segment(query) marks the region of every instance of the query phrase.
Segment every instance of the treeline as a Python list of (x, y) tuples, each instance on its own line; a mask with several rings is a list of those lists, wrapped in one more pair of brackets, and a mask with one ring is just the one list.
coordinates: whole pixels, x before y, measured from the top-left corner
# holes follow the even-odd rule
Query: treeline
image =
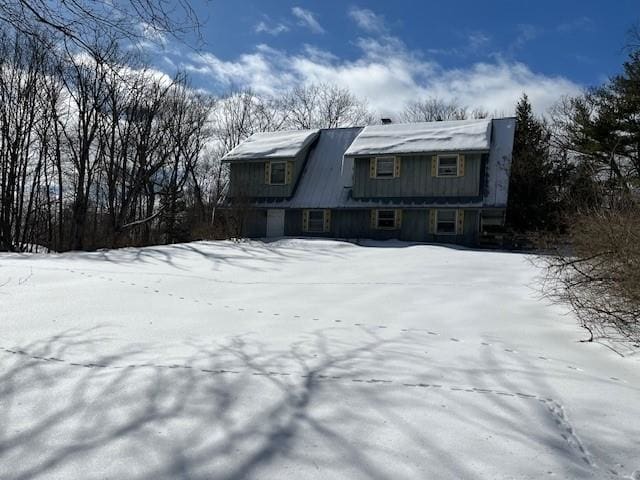
[(224, 235), (223, 225), (216, 224), (214, 209), (226, 186), (227, 176), (218, 159), (245, 138), (258, 131), (346, 126), (373, 122), (366, 105), (348, 91), (331, 85), (311, 85), (298, 87), (277, 98), (262, 96), (246, 91), (218, 97), (192, 89), (184, 73), (171, 78), (149, 67), (130, 51), (121, 48), (116, 40), (93, 42), (88, 49), (65, 48), (42, 33), (26, 35), (5, 27), (0, 34), (0, 250), (32, 251), (37, 246), (57, 251), (173, 242)]
[(543, 257), (547, 273), (546, 292), (550, 298), (571, 305), (583, 327), (590, 331), (589, 340), (605, 337), (640, 343), (640, 121), (640, 40), (632, 44), (621, 72), (602, 85), (588, 90), (584, 94), (560, 101), (544, 119), (535, 117), (525, 95), (516, 108), (517, 124), (512, 167), (507, 221), (514, 239), (542, 249), (548, 254)]
[[(229, 178), (219, 159), (252, 133), (288, 129), (330, 128), (372, 124), (380, 120), (367, 104), (345, 88), (326, 84), (299, 85), (277, 97), (241, 90), (218, 96), (192, 88), (185, 72), (171, 78), (145, 63), (135, 49), (125, 48), (105, 29), (90, 42), (84, 37), (80, 46), (31, 25), (27, 34), (0, 21), (0, 250), (32, 251), (41, 247), (53, 251), (78, 250), (178, 242), (206, 238), (223, 238), (236, 232), (215, 211)], [(400, 117), (406, 121), (428, 121), (485, 117), (486, 113), (432, 97), (407, 104)]]

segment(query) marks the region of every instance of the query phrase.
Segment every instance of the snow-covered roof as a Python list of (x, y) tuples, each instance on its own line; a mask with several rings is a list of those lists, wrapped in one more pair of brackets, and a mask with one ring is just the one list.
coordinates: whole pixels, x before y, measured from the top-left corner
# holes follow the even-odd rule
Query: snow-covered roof
[(283, 131), (257, 133), (252, 135), (224, 156), (223, 160), (271, 158), (293, 158), (312, 142), (317, 137), (319, 130), (309, 130)]
[[(487, 168), (481, 195), (471, 197), (439, 197), (427, 196), (419, 198), (403, 198), (355, 199), (351, 197), (352, 180), (354, 161), (347, 153), (368, 127), (324, 129), (313, 135), (319, 138), (309, 151), (307, 160), (294, 194), (291, 198), (259, 198), (255, 203), (256, 207), (299, 208), (375, 208), (384, 205), (405, 208), (428, 208), (439, 205), (446, 205), (450, 207), (480, 207), (501, 208), (506, 206), (515, 126), (515, 118), (504, 118), (491, 120), (452, 122), (438, 122), (438, 124), (467, 124), (484, 125), (483, 129), (489, 136), (485, 147), (479, 148), (477, 143), (474, 147), (468, 146), (460, 150), (488, 152)], [(375, 128), (390, 128), (394, 125), (383, 125)], [(455, 150), (451, 146), (443, 150)]]
[(346, 156), (352, 156), (386, 154), (400, 154), (426, 152), (453, 151), (482, 151), (490, 149), (491, 129), (492, 122), (489, 118), (479, 120), (469, 120), (378, 125), (365, 127), (345, 153)]

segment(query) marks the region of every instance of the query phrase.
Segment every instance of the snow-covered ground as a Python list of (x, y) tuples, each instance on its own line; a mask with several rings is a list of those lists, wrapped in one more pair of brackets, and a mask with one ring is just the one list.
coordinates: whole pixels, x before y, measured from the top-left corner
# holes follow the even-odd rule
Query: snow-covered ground
[(91, 253), (0, 255), (0, 479), (97, 479), (199, 479), (364, 478), (391, 479), (462, 478), (630, 478), (640, 467), (640, 362), (634, 357), (622, 358), (602, 345), (577, 342), (585, 336), (571, 315), (539, 298), (536, 269), (524, 255), (466, 250), (438, 246), (374, 243), (365, 246), (329, 241), (282, 240), (274, 243), (207, 242)]

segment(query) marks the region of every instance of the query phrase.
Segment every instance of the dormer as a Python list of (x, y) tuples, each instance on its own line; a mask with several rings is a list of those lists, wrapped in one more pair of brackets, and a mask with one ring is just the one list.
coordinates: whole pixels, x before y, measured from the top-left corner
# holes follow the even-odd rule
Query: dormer
[(318, 136), (319, 130), (303, 130), (301, 131), (282, 131), (257, 133), (251, 136), (224, 156), (222, 160), (230, 166), (230, 198), (288, 198), (292, 196), (301, 173), (309, 150)]

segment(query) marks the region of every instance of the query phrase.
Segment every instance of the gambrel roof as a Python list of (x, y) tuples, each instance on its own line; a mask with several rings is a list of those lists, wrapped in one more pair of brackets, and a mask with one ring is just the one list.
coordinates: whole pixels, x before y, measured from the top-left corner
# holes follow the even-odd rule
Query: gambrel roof
[[(384, 206), (404, 208), (423, 208), (435, 205), (444, 205), (462, 207), (494, 207), (501, 208), (506, 206), (515, 126), (515, 118), (492, 119), (405, 124), (329, 129), (301, 132), (301, 136), (295, 138), (295, 144), (289, 148), (283, 145), (282, 149), (290, 153), (310, 145), (300, 180), (292, 196), (286, 199), (266, 198), (255, 199), (254, 205), (258, 207), (275, 208), (313, 208), (352, 209)], [(487, 155), (487, 163), (480, 195), (473, 197), (437, 197), (356, 199), (351, 196), (352, 179), (354, 158), (379, 154), (435, 153), (448, 151), (481, 152)], [(253, 153), (242, 159), (273, 158), (268, 156), (255, 157), (258, 150), (255, 146), (247, 150)], [(310, 142), (305, 135), (309, 132), (314, 132)], [(284, 143), (292, 131), (279, 139)], [(301, 147), (300, 138), (306, 138), (307, 142)]]

